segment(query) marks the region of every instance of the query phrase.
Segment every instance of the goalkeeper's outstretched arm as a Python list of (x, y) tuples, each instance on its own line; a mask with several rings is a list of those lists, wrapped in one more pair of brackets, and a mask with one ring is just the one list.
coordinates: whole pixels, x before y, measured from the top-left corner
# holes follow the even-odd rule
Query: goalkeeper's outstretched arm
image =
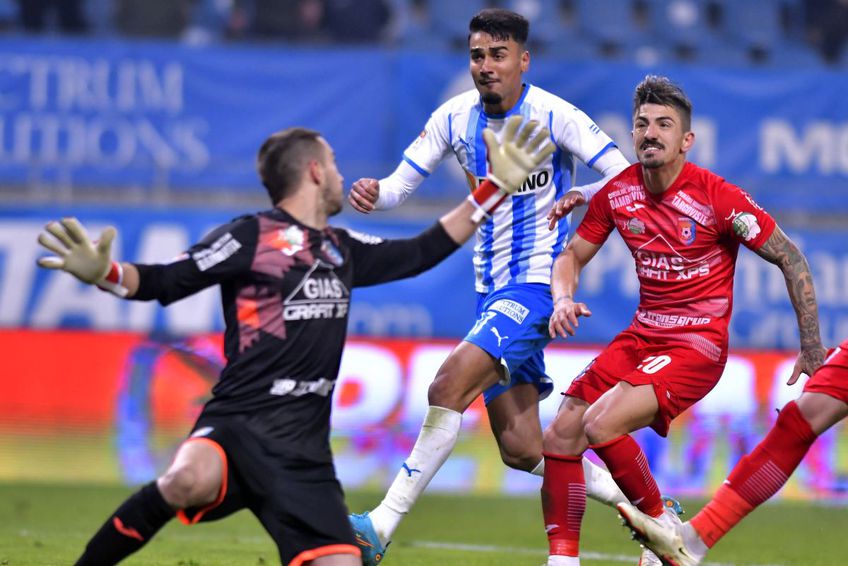
[[(507, 120), (501, 140), (488, 128), (482, 133), (487, 147), (490, 169), (486, 180), (463, 202), (440, 219), (442, 227), (453, 242), (461, 244), (468, 240), (482, 221), (490, 217), (499, 204), (517, 190), (535, 168), (554, 152), (548, 129), (531, 120), (524, 123), (522, 116), (513, 116)], [(55, 255), (38, 259), (38, 264), (46, 268), (66, 271), (81, 281), (95, 285), (123, 298), (132, 298), (138, 294), (141, 283), (141, 271), (132, 263), (120, 263), (111, 259), (111, 245), (117, 231), (111, 227), (105, 229), (97, 241), (92, 242), (82, 225), (74, 218), (65, 218), (58, 222), (51, 222), (38, 237), (39, 243)], [(171, 293), (164, 293), (160, 279), (145, 276), (145, 288), (137, 298), (146, 299), (156, 298), (165, 304), (215, 283), (212, 272), (206, 272), (209, 277), (196, 279), (189, 284), (182, 284)], [(149, 280), (157, 285), (146, 285)], [(237, 261), (232, 269), (238, 269)]]
[(93, 284), (120, 297), (131, 298), (139, 288), (139, 272), (133, 264), (124, 262), (120, 263), (111, 259), (111, 245), (117, 232), (112, 226), (104, 229), (99, 239), (93, 242), (76, 218), (65, 218), (60, 221), (49, 223), (38, 237), (38, 243), (56, 255), (39, 258), (38, 263), (41, 267), (66, 271), (81, 281), (89, 284)]

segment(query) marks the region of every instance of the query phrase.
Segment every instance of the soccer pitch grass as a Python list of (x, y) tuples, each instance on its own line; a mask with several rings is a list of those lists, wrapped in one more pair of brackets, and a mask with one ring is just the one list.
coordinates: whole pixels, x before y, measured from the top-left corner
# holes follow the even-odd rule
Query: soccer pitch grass
[[(425, 495), (398, 531), (383, 564), (389, 566), (479, 566), (483, 565), (538, 566), (546, 561), (546, 543), (537, 499), (494, 496)], [(66, 485), (0, 483), (0, 565), (66, 565), (76, 559), (90, 536), (131, 490), (114, 486)], [(763, 506), (718, 545), (709, 558), (711, 564), (832, 566), (845, 563), (845, 538), (848, 531), (848, 509), (819, 506), (803, 503), (780, 503)], [(251, 514), (242, 512), (224, 520), (190, 527), (172, 521), (140, 552), (121, 564), (184, 566), (240, 565), (253, 566), (279, 563), (273, 544)], [(599, 566), (637, 563), (638, 550), (612, 510), (590, 501), (582, 536), (583, 564)], [(380, 493), (349, 492), (347, 501), (352, 510), (360, 511), (371, 507), (380, 499)], [(687, 502), (691, 511), (699, 508), (702, 502)]]

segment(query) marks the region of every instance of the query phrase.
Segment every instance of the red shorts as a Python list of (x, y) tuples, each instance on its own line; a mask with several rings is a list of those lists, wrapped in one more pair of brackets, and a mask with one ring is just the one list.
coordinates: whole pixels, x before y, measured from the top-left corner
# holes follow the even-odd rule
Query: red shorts
[(585, 401), (591, 405), (618, 383), (623, 381), (635, 386), (651, 384), (654, 389), (659, 405), (657, 416), (651, 427), (662, 436), (667, 436), (670, 422), (681, 413), (710, 392), (717, 383), (723, 372), (726, 361), (726, 350), (713, 346), (720, 354), (713, 360), (702, 354), (703, 347), (699, 348), (707, 339), (698, 334), (666, 335), (631, 327), (618, 335), (608, 346), (572, 383), (565, 394)]
[(848, 342), (844, 342), (840, 347), (836, 348), (832, 354), (826, 359), (824, 363), (805, 384), (804, 392), (822, 393), (848, 404), (848, 346)]

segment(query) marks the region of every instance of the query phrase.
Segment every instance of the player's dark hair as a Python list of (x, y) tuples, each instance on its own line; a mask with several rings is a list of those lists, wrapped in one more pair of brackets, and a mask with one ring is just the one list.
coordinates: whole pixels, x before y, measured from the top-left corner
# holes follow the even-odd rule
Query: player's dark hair
[(469, 41), (471, 34), (478, 32), (486, 33), (496, 40), (505, 41), (511, 39), (522, 45), (526, 44), (529, 33), (529, 21), (520, 14), (508, 10), (495, 8), (482, 9), (471, 19), (469, 25)]
[(323, 147), (319, 140), (320, 134), (316, 131), (299, 127), (292, 127), (275, 133), (266, 139), (259, 150), (257, 158), (257, 170), (262, 183), (267, 190), (273, 205), (285, 197), (297, 186), (301, 179), (308, 162), (313, 159), (323, 159)]
[(633, 113), (634, 119), (642, 104), (655, 104), (674, 107), (680, 115), (684, 133), (690, 131), (691, 125), (692, 103), (682, 89), (666, 77), (655, 75), (647, 75), (636, 88), (633, 101)]

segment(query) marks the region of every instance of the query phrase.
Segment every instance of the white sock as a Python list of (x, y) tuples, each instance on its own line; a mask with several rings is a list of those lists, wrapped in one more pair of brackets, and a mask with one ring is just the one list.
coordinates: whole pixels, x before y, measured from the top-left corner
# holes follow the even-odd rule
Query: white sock
[(596, 465), (584, 457), (582, 461), (585, 479), (587, 496), (599, 502), (614, 508), (617, 503), (624, 502), (629, 502), (616, 483), (609, 472), (605, 469)]
[[(622, 502), (629, 502), (611, 476), (608, 471), (593, 463), (585, 457), (582, 459), (587, 495), (595, 500), (614, 508), (617, 503)], [(530, 473), (539, 476), (544, 476), (544, 457)]]
[(550, 555), (546, 564), (546, 566), (579, 566), (580, 562), (579, 557), (575, 557), (560, 555)]
[(409, 456), (398, 473), (382, 502), (369, 514), (374, 529), (383, 545), (388, 543), (403, 517), (411, 508), (450, 454), (455, 446), (461, 424), (462, 415), (458, 412), (437, 406), (430, 406), (415, 444)]
[(682, 524), (681, 534), (687, 548), (698, 560), (702, 560), (708, 552), (708, 548), (689, 521)]

